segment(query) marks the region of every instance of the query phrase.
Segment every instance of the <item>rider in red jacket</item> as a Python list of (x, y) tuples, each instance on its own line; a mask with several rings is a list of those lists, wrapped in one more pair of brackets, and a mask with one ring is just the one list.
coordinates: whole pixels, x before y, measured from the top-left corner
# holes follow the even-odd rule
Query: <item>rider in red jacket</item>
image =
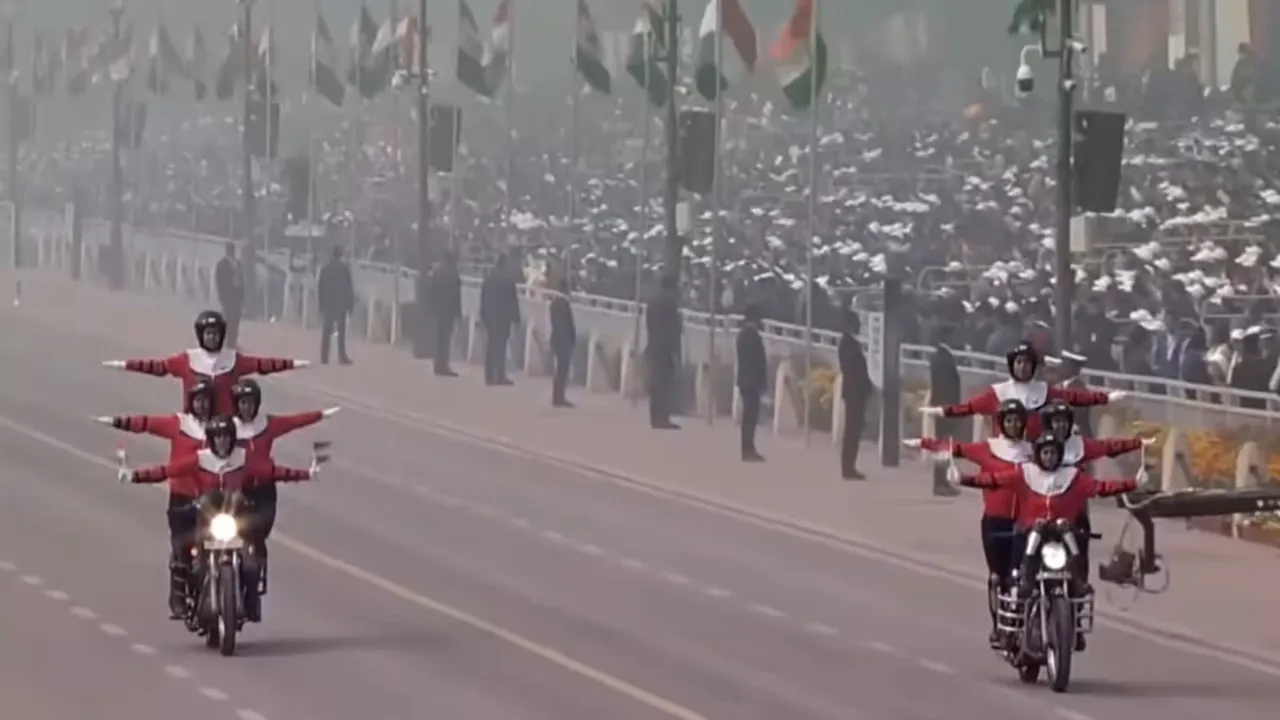
[(1010, 379), (992, 385), (976, 397), (962, 403), (940, 407), (927, 407), (921, 409), (925, 415), (952, 417), (993, 416), (999, 409), (1002, 402), (1012, 399), (1018, 400), (1032, 413), (1028, 419), (1027, 437), (1037, 437), (1041, 431), (1038, 412), (1045, 404), (1053, 400), (1061, 400), (1071, 406), (1080, 407), (1102, 405), (1122, 399), (1127, 394), (1121, 391), (1103, 392), (1069, 389), (1051, 385), (1047, 382), (1035, 378), (1041, 363), (1040, 353), (1029, 343), (1023, 342), (1007, 353), (1006, 358)]
[[(239, 488), (252, 479), (276, 482), (294, 482), (308, 480), (318, 471), (318, 462), (314, 460), (312, 469), (304, 470), (277, 466), (269, 461), (250, 460), (244, 450), (235, 446), (235, 426), (229, 418), (218, 416), (206, 423), (206, 448), (163, 465), (130, 471), (124, 465), (122, 457), (119, 478), (122, 482), (138, 484), (155, 484), (170, 481), (170, 503), (168, 511), (171, 549), (169, 605), (172, 619), (181, 619), (185, 612), (185, 590), (188, 582), (192, 552), (198, 529), (198, 520), (195, 501), (206, 492), (220, 488)], [(180, 478), (186, 480), (181, 485), (173, 481)]]
[(165, 358), (104, 361), (103, 366), (160, 377), (178, 377), (187, 392), (198, 380), (207, 379), (213, 383), (215, 392), (215, 413), (230, 415), (233, 411), (232, 386), (242, 376), (253, 374), (267, 375), (310, 366), (309, 361), (280, 358), (258, 357), (241, 353), (237, 350), (224, 348), (227, 326), (225, 319), (217, 311), (205, 310), (198, 315), (194, 325), (198, 346)]
[(149, 435), (170, 440), (169, 462), (174, 462), (192, 455), (206, 444), (205, 424), (213, 415), (214, 389), (210, 380), (200, 380), (193, 385), (187, 395), (183, 413), (160, 415), (107, 416), (93, 418), (98, 422), (126, 432)]

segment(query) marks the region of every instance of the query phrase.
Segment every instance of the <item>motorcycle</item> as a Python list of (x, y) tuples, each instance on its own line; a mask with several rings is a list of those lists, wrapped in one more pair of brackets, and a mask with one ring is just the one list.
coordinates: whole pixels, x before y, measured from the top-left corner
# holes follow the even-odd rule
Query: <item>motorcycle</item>
[(188, 613), (184, 621), (189, 630), (205, 637), (207, 648), (218, 648), (223, 657), (233, 655), (236, 648), (237, 636), (247, 620), (246, 604), (260, 601), (260, 570), (252, 557), (252, 546), (245, 541), (242, 529), (250, 514), (248, 504), (239, 490), (224, 487), (205, 494), (195, 503), (199, 521), (191, 575), (188, 581)]
[(1022, 567), (1029, 568), (1028, 577), (1016, 577), (1009, 590), (1001, 592), (992, 587), (989, 592), (995, 607), (998, 631), (1003, 642), (997, 653), (1017, 671), (1021, 681), (1030, 684), (1038, 682), (1042, 669), (1047, 670), (1049, 684), (1054, 692), (1064, 693), (1069, 685), (1077, 641), (1093, 631), (1094, 608), (1092, 595), (1077, 598), (1071, 591), (1073, 561), (1081, 562), (1074, 528), (1069, 521), (1059, 520), (1053, 523), (1039, 522), (1028, 535), (1026, 553), (1033, 560)]

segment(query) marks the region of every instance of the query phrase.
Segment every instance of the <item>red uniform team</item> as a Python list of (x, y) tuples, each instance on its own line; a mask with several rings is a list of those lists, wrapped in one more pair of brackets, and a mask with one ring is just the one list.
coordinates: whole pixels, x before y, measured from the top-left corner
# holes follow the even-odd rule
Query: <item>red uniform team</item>
[[(1127, 479), (1105, 480), (1095, 478), (1084, 469), (1087, 463), (1106, 457), (1114, 457), (1140, 449), (1146, 441), (1138, 438), (1091, 439), (1082, 436), (1075, 427), (1072, 407), (1101, 405), (1121, 399), (1125, 394), (1064, 389), (1035, 378), (1042, 359), (1034, 347), (1024, 343), (1006, 355), (1010, 379), (993, 385), (970, 401), (940, 408), (924, 408), (924, 414), (936, 417), (990, 416), (995, 434), (982, 442), (962, 443), (930, 438), (908, 439), (907, 445), (973, 463), (979, 469), (977, 474), (962, 475), (953, 463), (948, 474), (954, 482), (983, 490), (983, 513), (980, 524), (982, 542), (993, 588), (1005, 593), (1030, 579), (1035, 549), (1027, 547), (1027, 535), (1038, 521), (1069, 520), (1078, 533), (1079, 555), (1073, 559), (1074, 592), (1082, 596), (1093, 592), (1088, 583), (1088, 543), (1091, 531), (1087, 511), (1089, 498), (1127, 493), (1137, 488), (1140, 480)], [(999, 643), (993, 607), (991, 644)]]
[[(246, 375), (275, 373), (308, 366), (307, 361), (249, 356), (225, 347), (226, 322), (218, 312), (204, 311), (197, 317), (194, 327), (198, 346), (166, 358), (110, 361), (103, 365), (158, 376), (178, 377), (184, 385), (184, 411), (165, 415), (111, 416), (94, 418), (99, 422), (127, 432), (152, 435), (169, 441), (168, 461), (163, 465), (135, 470), (121, 469), (120, 482), (140, 484), (167, 484), (170, 493), (167, 511), (171, 545), (169, 606), (173, 619), (182, 618), (198, 522), (196, 501), (206, 493), (225, 486), (240, 489), (250, 510), (244, 533), (257, 567), (260, 591), (265, 591), (266, 542), (274, 525), (276, 510), (276, 483), (311, 480), (325, 458), (316, 454), (307, 470), (276, 465), (271, 455), (275, 439), (337, 413), (338, 408), (287, 415), (261, 414), (262, 391), (258, 383)], [(260, 620), (259, 593), (249, 593), (245, 609), (248, 620)]]

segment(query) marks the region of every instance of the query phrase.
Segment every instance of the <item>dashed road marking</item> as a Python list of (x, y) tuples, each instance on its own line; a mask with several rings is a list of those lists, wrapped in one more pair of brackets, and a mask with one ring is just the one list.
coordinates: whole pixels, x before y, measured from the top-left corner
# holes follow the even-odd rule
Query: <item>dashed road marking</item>
[(587, 543), (583, 543), (576, 546), (579, 551), (590, 556), (596, 556), (596, 557), (605, 555), (605, 551), (598, 546)]
[(1055, 714), (1067, 720), (1094, 720), (1092, 717), (1068, 708), (1060, 707), (1055, 707), (1054, 710)]
[(178, 679), (190, 679), (192, 675), (191, 671), (184, 667), (177, 665), (166, 665), (164, 668), (164, 672), (171, 677)]
[(99, 626), (101, 631), (108, 635), (115, 637), (123, 637), (127, 635), (127, 631), (123, 628), (117, 625), (109, 623), (104, 623)]
[(8, 572), (13, 572), (17, 570), (17, 566), (15, 563), (8, 561), (0, 561), (0, 570)]
[(876, 641), (868, 641), (864, 643), (865, 647), (882, 653), (896, 656), (901, 654), (898, 649), (882, 642)]
[(147, 656), (151, 656), (155, 654), (156, 650), (154, 647), (140, 643), (132, 643), (130, 647), (135, 652), (141, 655)]
[(72, 615), (81, 619), (88, 620), (92, 620), (98, 618), (97, 613), (90, 609), (82, 606), (75, 606), (70, 609)]
[(208, 699), (221, 702), (229, 700), (229, 695), (226, 693), (218, 689), (210, 687), (201, 687), (199, 692)]
[(241, 720), (268, 720), (265, 716), (255, 711), (247, 709), (238, 709), (236, 712), (237, 717)]
[(929, 671), (941, 674), (950, 675), (956, 674), (956, 671), (948, 665), (925, 658), (917, 660), (917, 664), (922, 668)]
[(663, 575), (664, 579), (673, 584), (683, 586), (692, 584), (692, 580), (686, 576), (673, 572), (665, 572)]
[(703, 594), (716, 598), (723, 599), (732, 597), (733, 593), (730, 590), (714, 586), (706, 586), (702, 588)]
[(511, 524), (522, 529), (529, 529), (533, 526), (527, 519), (519, 517), (510, 517), (508, 519)]
[(36, 586), (42, 585), (44, 583), (43, 579), (38, 576), (32, 575), (24, 575), (20, 578), (23, 582), (29, 585)]
[(546, 540), (557, 543), (564, 543), (569, 540), (563, 535), (557, 532), (548, 530), (539, 531), (539, 535)]
[(641, 571), (647, 569), (648, 567), (647, 563), (633, 558), (621, 558), (619, 561), (622, 565), (632, 570)]
[(830, 636), (835, 636), (839, 634), (839, 629), (819, 622), (807, 622), (803, 628), (805, 632), (817, 635)]
[(63, 591), (55, 589), (49, 589), (44, 592), (46, 597), (55, 601), (64, 602), (69, 599), (69, 595)]
[(786, 614), (782, 611), (767, 605), (753, 603), (748, 605), (748, 609), (755, 613), (769, 617), (776, 618), (781, 618), (786, 617)]

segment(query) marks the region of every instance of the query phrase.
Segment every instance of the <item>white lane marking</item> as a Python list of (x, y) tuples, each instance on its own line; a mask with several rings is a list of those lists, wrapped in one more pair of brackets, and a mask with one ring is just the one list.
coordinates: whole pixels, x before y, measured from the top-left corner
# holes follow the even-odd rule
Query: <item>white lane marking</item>
[(896, 648), (890, 645), (877, 641), (867, 641), (863, 645), (868, 648), (882, 653), (896, 656), (901, 655), (900, 651)]
[(21, 580), (25, 583), (34, 586), (39, 586), (43, 584), (44, 580), (38, 576), (32, 575), (22, 575)]
[(553, 531), (545, 530), (539, 532), (539, 536), (549, 541), (556, 543), (564, 543), (568, 541), (564, 535)]
[(783, 618), (787, 615), (782, 611), (767, 605), (753, 603), (748, 605), (748, 607), (751, 611), (768, 617), (777, 618)]
[(728, 598), (733, 596), (732, 591), (722, 588), (714, 586), (707, 586), (702, 588), (702, 592), (708, 596), (720, 599)]
[(71, 614), (81, 619), (88, 620), (92, 620), (98, 618), (97, 613), (90, 609), (82, 606), (75, 606), (70, 609)]
[(13, 572), (17, 570), (17, 566), (15, 563), (5, 560), (7, 561), (0, 561), (0, 570), (8, 572)]
[(201, 687), (199, 691), (200, 693), (211, 700), (218, 701), (225, 701), (229, 700), (229, 695), (226, 693), (218, 689), (210, 687)]
[(811, 634), (829, 636), (835, 636), (839, 634), (838, 629), (822, 623), (816, 622), (809, 622), (804, 625), (804, 631)]
[(642, 561), (632, 558), (627, 558), (620, 558), (619, 562), (624, 566), (632, 570), (641, 571), (647, 569), (648, 565)]
[(476, 514), (488, 518), (496, 518), (501, 517), (504, 513), (497, 509), (487, 505), (474, 504), (467, 507)]
[(606, 554), (604, 550), (598, 546), (588, 543), (584, 543), (576, 546), (576, 549), (585, 554), (597, 557), (602, 556)]
[(1091, 716), (1063, 707), (1055, 707), (1054, 710), (1055, 714), (1067, 720), (1094, 720)]
[(663, 572), (663, 578), (669, 582), (676, 585), (685, 586), (692, 584), (692, 580), (686, 576), (673, 572)]
[(457, 507), (463, 504), (456, 497), (440, 495), (434, 498), (439, 504), (449, 507)]
[(177, 665), (166, 665), (164, 668), (164, 672), (175, 679), (188, 679), (192, 677), (192, 673), (184, 667)]
[(100, 630), (108, 635), (115, 637), (123, 637), (127, 635), (127, 631), (120, 626), (109, 623), (104, 623), (99, 626)]
[(236, 712), (237, 717), (241, 720), (268, 720), (265, 716), (255, 711), (247, 709), (238, 709)]
[(532, 526), (530, 522), (526, 519), (518, 517), (510, 517), (508, 519), (511, 524), (522, 529), (530, 529)]
[(63, 591), (55, 589), (47, 589), (44, 594), (50, 599), (57, 601), (66, 601), (69, 599), (69, 595)]
[(133, 643), (130, 647), (135, 652), (141, 655), (148, 656), (154, 655), (156, 651), (155, 647), (140, 643)]
[(917, 660), (917, 664), (922, 668), (929, 671), (941, 674), (950, 675), (956, 674), (956, 671), (948, 665), (925, 658)]

